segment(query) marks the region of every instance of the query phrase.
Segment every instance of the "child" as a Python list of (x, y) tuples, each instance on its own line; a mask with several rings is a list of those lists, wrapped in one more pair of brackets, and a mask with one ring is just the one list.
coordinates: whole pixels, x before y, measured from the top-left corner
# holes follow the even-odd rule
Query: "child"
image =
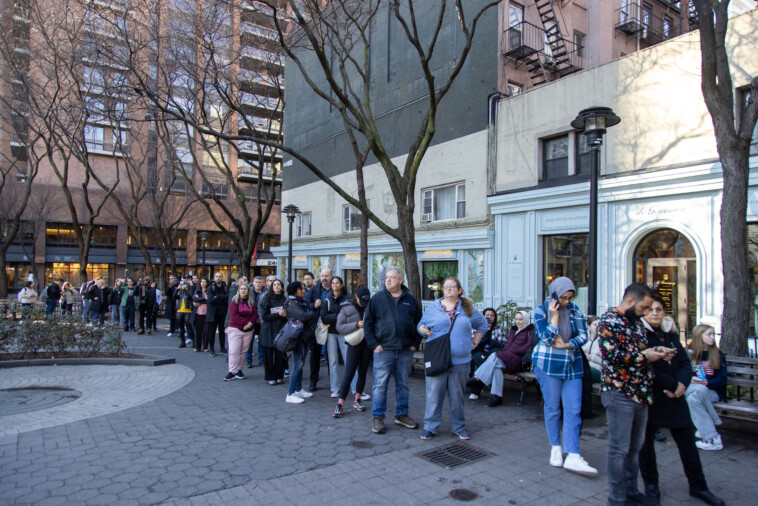
[(685, 393), (692, 420), (697, 429), (697, 435), (703, 439), (695, 444), (702, 450), (723, 450), (723, 444), (715, 426), (722, 423), (712, 404), (726, 398), (727, 369), (725, 356), (719, 349), (715, 342), (715, 330), (711, 325), (699, 324), (693, 329), (693, 337), (687, 348), (691, 350), (694, 375)]

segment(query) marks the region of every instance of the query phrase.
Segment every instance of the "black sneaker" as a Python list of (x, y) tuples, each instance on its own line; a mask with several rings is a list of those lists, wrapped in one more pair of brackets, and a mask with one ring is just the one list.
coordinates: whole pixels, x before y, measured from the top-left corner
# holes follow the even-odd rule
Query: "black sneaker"
[(395, 424), (403, 426), (410, 429), (414, 429), (418, 428), (418, 424), (411, 418), (405, 414), (401, 415), (395, 417)]
[(224, 378), (224, 381), (230, 381), (234, 379), (236, 377), (234, 373), (229, 372)]
[(253, 364), (252, 361), (247, 361), (246, 364), (246, 368), (253, 368)]
[(307, 390), (310, 392), (315, 392), (317, 389), (317, 382), (312, 380), (310, 382)]
[(236, 371), (238, 372), (234, 375), (235, 379), (246, 379), (245, 375), (243, 374), (241, 370), (240, 371)]
[(492, 395), (492, 397), (489, 402), (488, 401), (487, 407), (493, 407), (498, 406), (503, 404), (503, 400), (502, 397), (496, 395)]
[(372, 433), (382, 434), (386, 432), (386, 428), (384, 424), (384, 416), (374, 416), (372, 424)]

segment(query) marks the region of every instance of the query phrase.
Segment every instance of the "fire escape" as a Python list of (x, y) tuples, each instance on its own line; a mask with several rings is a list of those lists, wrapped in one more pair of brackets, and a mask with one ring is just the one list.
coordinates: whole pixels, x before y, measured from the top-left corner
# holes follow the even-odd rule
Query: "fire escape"
[(537, 86), (583, 69), (583, 58), (579, 55), (582, 48), (562, 35), (552, 0), (537, 0), (535, 4), (541, 20), (542, 27), (526, 22), (519, 23), (511, 27), (502, 34), (504, 38), (501, 45), (506, 57), (525, 64), (529, 74), (532, 85)]

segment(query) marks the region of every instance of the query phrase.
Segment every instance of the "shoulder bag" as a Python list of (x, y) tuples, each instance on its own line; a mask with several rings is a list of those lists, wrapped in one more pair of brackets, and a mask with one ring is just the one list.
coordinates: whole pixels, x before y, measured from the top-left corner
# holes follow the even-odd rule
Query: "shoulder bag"
[(364, 332), (363, 328), (358, 328), (358, 329), (344, 336), (344, 340), (348, 345), (355, 346), (359, 344), (364, 338)]
[(434, 377), (447, 372), (452, 366), (450, 345), (450, 335), (457, 317), (457, 313), (451, 323), (450, 330), (445, 334), (425, 343), (424, 350), (424, 364), (426, 376)]
[[(319, 317), (319, 319), (315, 333), (317, 344), (322, 345), (326, 344), (328, 336), (329, 324), (324, 324)], [(327, 307), (329, 311), (330, 308), (329, 299), (326, 299)]]

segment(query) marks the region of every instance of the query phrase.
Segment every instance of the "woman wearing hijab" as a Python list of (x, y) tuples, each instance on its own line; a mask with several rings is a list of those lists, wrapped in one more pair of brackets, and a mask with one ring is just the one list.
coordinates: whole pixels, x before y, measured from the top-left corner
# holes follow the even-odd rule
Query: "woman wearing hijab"
[[(550, 296), (535, 310), (534, 325), (539, 339), (532, 356), (533, 368), (544, 397), (544, 414), (546, 429), (551, 446), (550, 464), (556, 467), (562, 467), (569, 471), (589, 476), (597, 476), (598, 472), (581, 457), (579, 447), (581, 417), (583, 365), (581, 355), (581, 347), (587, 340), (587, 330), (585, 318), (580, 310), (572, 301), (576, 292), (573, 282), (568, 277), (558, 277), (549, 285)], [(563, 446), (561, 446), (561, 403), (563, 407)], [(568, 453), (564, 462), (563, 449)]]
[[(358, 374), (355, 390), (353, 408), (357, 411), (364, 411), (365, 407), (360, 400), (365, 386), (367, 372), (371, 356), (371, 352), (364, 339), (355, 345), (347, 344), (344, 374), (339, 392), (338, 404), (333, 413), (334, 418), (342, 417), (344, 402), (350, 389), (350, 385), (357, 370)], [(345, 336), (363, 328), (363, 316), (371, 295), (369, 290), (362, 286), (357, 289), (352, 300), (343, 300), (336, 322), (336, 330), (340, 335)]]
[(474, 376), (467, 384), (474, 392), (478, 396), (485, 385), (491, 385), (491, 398), (487, 407), (502, 405), (502, 397), (504, 378), (504, 372), (513, 373), (520, 371), (523, 357), (532, 346), (532, 340), (534, 336), (534, 327), (530, 322), (529, 312), (523, 311), (517, 311), (515, 318), (515, 325), (513, 325), (502, 349), (488, 356), (484, 363), (475, 371)]

